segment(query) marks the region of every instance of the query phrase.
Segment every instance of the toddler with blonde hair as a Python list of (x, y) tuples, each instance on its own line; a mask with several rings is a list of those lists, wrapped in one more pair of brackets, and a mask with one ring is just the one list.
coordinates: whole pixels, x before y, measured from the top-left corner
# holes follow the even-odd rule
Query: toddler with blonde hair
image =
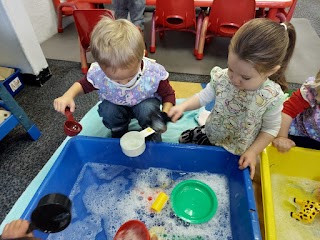
[[(86, 76), (75, 83), (60, 97), (54, 100), (54, 106), (55, 110), (63, 114), (65, 113), (65, 108), (69, 107), (71, 112), (75, 111), (75, 103), (74, 98), (80, 94), (87, 93), (97, 90), (101, 101), (98, 112), (102, 119), (104, 125), (111, 130), (112, 137), (119, 138), (128, 131), (128, 127), (132, 118), (136, 118), (141, 128), (145, 128), (151, 125), (150, 115), (156, 112), (161, 112), (160, 107), (162, 103), (162, 111), (166, 113), (175, 103), (175, 93), (170, 84), (168, 78), (169, 74), (163, 66), (147, 58), (143, 58), (145, 45), (143, 38), (138, 28), (128, 20), (122, 19), (114, 20), (104, 16), (95, 27), (92, 33), (90, 46), (92, 54), (96, 62), (92, 63)], [(161, 141), (161, 133), (156, 133), (150, 137), (156, 141)]]

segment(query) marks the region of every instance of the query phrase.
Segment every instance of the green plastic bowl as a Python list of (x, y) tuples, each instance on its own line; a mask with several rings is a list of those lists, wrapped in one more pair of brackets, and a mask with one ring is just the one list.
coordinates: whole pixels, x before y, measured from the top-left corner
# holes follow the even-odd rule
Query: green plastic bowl
[(207, 222), (215, 215), (218, 205), (217, 197), (212, 189), (206, 184), (200, 181), (196, 180), (186, 180), (176, 185), (170, 196), (171, 200), (171, 204), (174, 212), (178, 217), (187, 222), (195, 224), (199, 224)]

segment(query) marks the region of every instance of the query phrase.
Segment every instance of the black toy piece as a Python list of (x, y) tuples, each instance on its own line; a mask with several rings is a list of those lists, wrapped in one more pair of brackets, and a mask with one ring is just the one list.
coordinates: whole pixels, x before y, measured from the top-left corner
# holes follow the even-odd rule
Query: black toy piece
[(158, 111), (154, 111), (150, 116), (151, 122), (151, 128), (157, 132), (161, 133), (166, 131), (167, 127), (167, 123), (171, 121), (171, 119), (172, 118), (168, 117), (167, 113)]

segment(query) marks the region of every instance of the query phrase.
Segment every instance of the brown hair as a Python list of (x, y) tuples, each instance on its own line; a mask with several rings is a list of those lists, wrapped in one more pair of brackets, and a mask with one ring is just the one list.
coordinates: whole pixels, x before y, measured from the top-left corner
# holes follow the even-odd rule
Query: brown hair
[(315, 82), (317, 83), (320, 82), (320, 69), (315, 78)]
[(145, 46), (143, 37), (141, 33), (137, 27), (129, 21), (124, 19), (113, 20), (107, 17), (103, 17), (98, 23), (93, 30), (91, 36), (91, 40), (90, 44), (91, 52), (94, 58), (99, 64), (102, 67), (111, 67), (114, 71), (119, 68), (124, 70), (133, 64), (136, 64), (142, 60), (144, 53)]
[(296, 33), (292, 24), (287, 22), (282, 24), (280, 24), (271, 20), (262, 18), (257, 18), (245, 23), (236, 33), (231, 40), (229, 51), (233, 51), (240, 59), (250, 62), (259, 73), (267, 73), (279, 65), (280, 69), (269, 78), (279, 84), (284, 91), (287, 90), (287, 83), (285, 77), (285, 71), (292, 56), (296, 40)]

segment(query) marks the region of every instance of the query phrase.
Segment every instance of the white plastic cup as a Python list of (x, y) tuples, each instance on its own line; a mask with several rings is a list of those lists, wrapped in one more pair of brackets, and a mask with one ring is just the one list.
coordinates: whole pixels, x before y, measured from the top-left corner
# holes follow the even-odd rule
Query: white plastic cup
[(149, 136), (155, 132), (152, 128), (149, 127), (145, 129), (139, 132), (140, 131), (132, 131), (128, 132), (121, 137), (120, 140), (120, 145), (123, 152), (126, 156), (131, 157), (136, 157), (142, 154), (145, 150), (146, 146), (145, 141), (145, 137)]

